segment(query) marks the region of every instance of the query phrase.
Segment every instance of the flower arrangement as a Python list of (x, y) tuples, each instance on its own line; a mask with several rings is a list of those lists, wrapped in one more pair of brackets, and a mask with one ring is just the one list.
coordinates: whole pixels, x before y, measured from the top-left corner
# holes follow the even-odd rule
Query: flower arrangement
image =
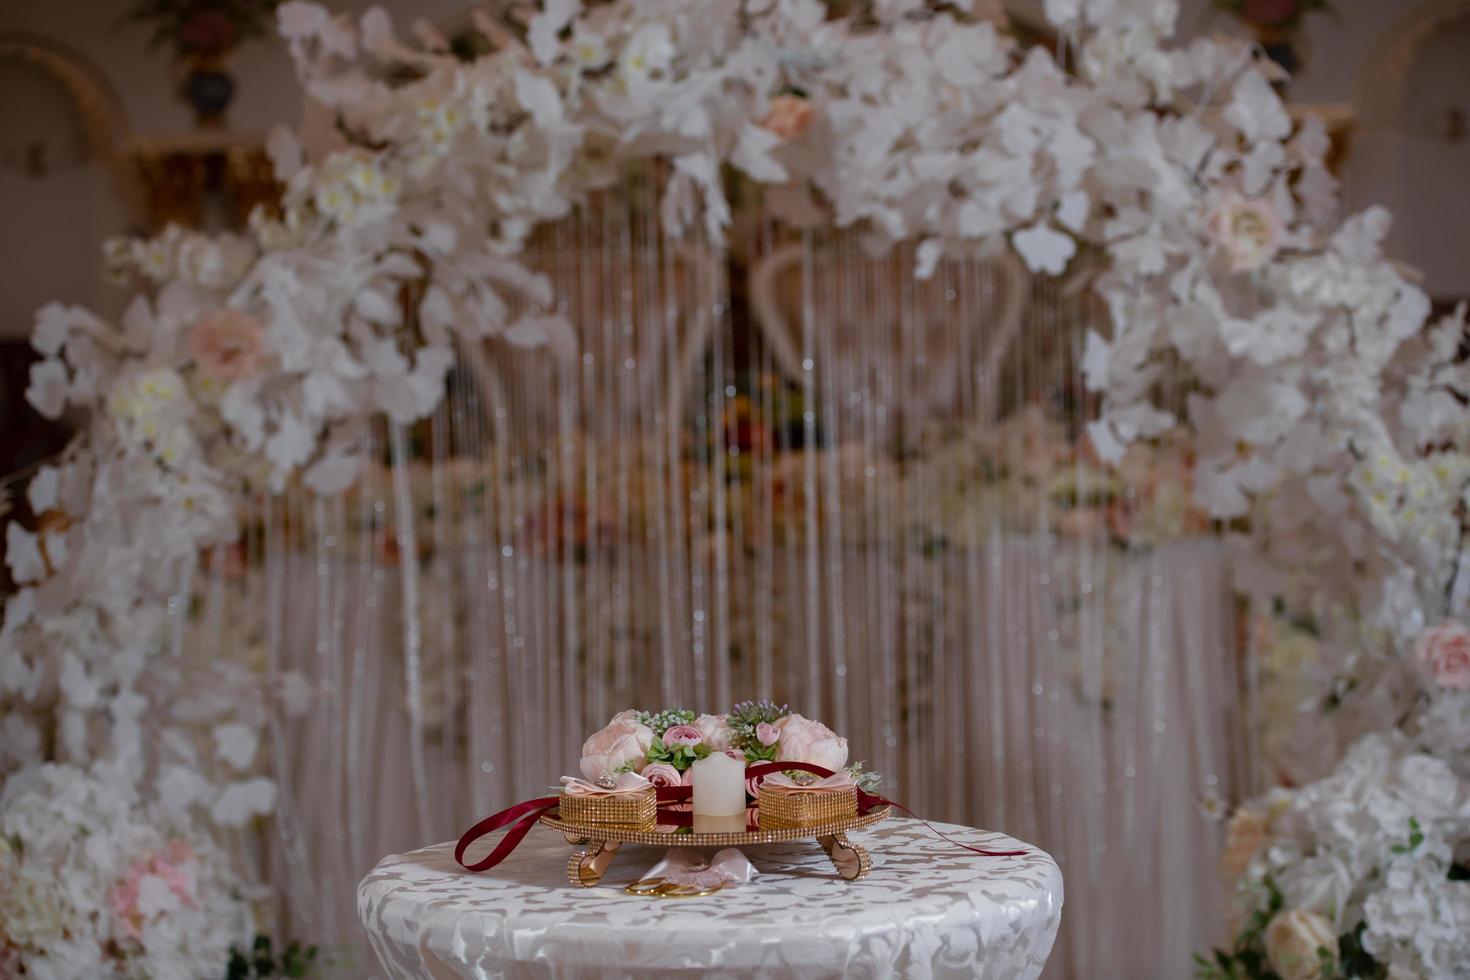
[(0, 802), (0, 960), (24, 976), (224, 977), (234, 947), (249, 940), (251, 918), (244, 885), (235, 877), (224, 854), (187, 822), (159, 807), (137, 807), (129, 777), (117, 768), (47, 765), (7, 784)]
[[(158, 570), (238, 538), (235, 517), (244, 494), (299, 485), (327, 497), (351, 485), (364, 467), (363, 433), (375, 418), (406, 425), (435, 409), (458, 346), (492, 340), (543, 348), (570, 331), (555, 310), (552, 285), (521, 261), (530, 234), (615, 178), (622, 163), (659, 156), (671, 163), (659, 217), (663, 232), (721, 242), (731, 217), (722, 175), (734, 169), (880, 244), (915, 242), (917, 276), (931, 276), (944, 256), (1011, 248), (1035, 275), (1059, 275), (1084, 247), (1107, 261), (1094, 287), (1112, 322), (1087, 336), (1083, 375), (1102, 406), (1087, 435), (1100, 464), (1186, 424), (1190, 503), (1218, 521), (1247, 521), (1236, 580), (1260, 599), (1283, 595), (1402, 640), (1422, 627), (1418, 572), (1457, 561), (1470, 459), (1463, 420), (1470, 368), (1459, 356), (1464, 310), (1431, 325), (1427, 298), (1382, 252), (1390, 217), (1376, 208), (1338, 222), (1321, 121), (1295, 124), (1246, 46), (1216, 38), (1170, 46), (1179, 6), (1168, 0), (1045, 4), (1077, 59), (1068, 73), (1040, 49), (1023, 56), (990, 24), (957, 21), (949, 6), (904, 0), (869, 5), (851, 21), (828, 21), (820, 5), (798, 0), (759, 7), (728, 0), (546, 3), (513, 31), (487, 20), (488, 54), (463, 62), (430, 30), (416, 47), (397, 39), (380, 8), (355, 19), (300, 1), (280, 5), (278, 21), (306, 87), (337, 122), (327, 149), (278, 131), (268, 147), (287, 190), (279, 218), (257, 217), (247, 236), (220, 239), (177, 232), (113, 247), (114, 266), (143, 288), (117, 323), (57, 302), (38, 312), (29, 399), (46, 416), (89, 409), (87, 429), (70, 453), (32, 479), (32, 512), (59, 512), (68, 523), (47, 533), (9, 526), (6, 555), (19, 591), (8, 599), (0, 635), (0, 761), (7, 784), (37, 778), (47, 759), (131, 759), (137, 806), (116, 819), (131, 827), (182, 785), (215, 789), (200, 762), (157, 765), (177, 742), (175, 725), (142, 726), (193, 694), (178, 662), (162, 654), (157, 618), (170, 593)], [(654, 730), (631, 717), (593, 756), (647, 768)], [(91, 957), (126, 932), (113, 912), (82, 922), (60, 951)], [(1452, 730), (1438, 699), (1421, 717), (1421, 738), (1445, 759)], [(1259, 19), (1290, 23), (1307, 5), (1277, 0)], [(708, 742), (671, 744), (659, 733), (671, 770)], [(1184, 417), (1155, 402), (1164, 388), (1190, 392)], [(250, 815), (270, 808), (270, 781), (249, 784)], [(1463, 586), (1450, 579), (1443, 615), (1464, 608)], [(1388, 933), (1373, 928), (1363, 940), (1392, 961)], [(217, 48), (227, 36), (204, 30), (190, 45)], [(788, 719), (777, 755), (801, 743)], [(1401, 913), (1432, 932), (1434, 910)], [(161, 839), (134, 853), (142, 861), (167, 844)], [(820, 731), (806, 743), (836, 753)]]
[(630, 709), (617, 713), (606, 726), (588, 737), (581, 750), (580, 769), (587, 781), (607, 783), (622, 772), (637, 772), (657, 787), (691, 785), (693, 763), (718, 751), (749, 764), (761, 762), (802, 762), (837, 771), (845, 768), (864, 789), (874, 789), (882, 780), (878, 774), (865, 771), (861, 763), (848, 764), (848, 742), (820, 722), (805, 717), (767, 699), (737, 703), (726, 715), (698, 714), (688, 709), (666, 709), (653, 712)]
[(1458, 623), (1445, 623), (1426, 630), (1416, 644), (1415, 659), (1425, 686), (1417, 706), (1401, 727), (1361, 738), (1328, 776), (1296, 789), (1277, 789), (1239, 809), (1228, 822), (1221, 871), (1233, 886), (1231, 947), (1197, 959), (1198, 975), (1207, 980), (1330, 980), (1336, 978), (1418, 977), (1441, 980), (1470, 974), (1470, 949), (1463, 940), (1470, 930), (1470, 666), (1470, 630)]

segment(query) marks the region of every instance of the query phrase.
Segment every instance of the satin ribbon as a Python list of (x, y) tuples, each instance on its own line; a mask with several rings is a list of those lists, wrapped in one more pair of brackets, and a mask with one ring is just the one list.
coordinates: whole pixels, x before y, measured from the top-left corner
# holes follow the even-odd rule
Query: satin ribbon
[[(859, 814), (865, 814), (881, 806), (891, 806), (902, 811), (917, 820), (938, 837), (955, 846), (980, 855), (995, 857), (1023, 856), (1029, 852), (1022, 850), (999, 851), (975, 847), (957, 840), (945, 834), (901, 803), (865, 791), (859, 788), (856, 792)], [(814, 764), (791, 762), (771, 762), (747, 768), (746, 773), (748, 779), (755, 779), (758, 785), (765, 777), (785, 771), (804, 771), (826, 778), (834, 776), (834, 771)]]
[(803, 784), (793, 779), (783, 771), (764, 777), (760, 784), (761, 788), (775, 792), (788, 793), (810, 793), (839, 792), (855, 788), (856, 784), (852, 776), (843, 770), (831, 776)]
[(570, 795), (598, 798), (641, 792), (653, 784), (637, 773), (626, 772), (619, 775), (613, 787), (603, 787), (576, 777), (563, 776), (560, 781), (564, 792)]
[[(559, 797), (544, 797), (522, 802), (484, 819), (467, 830), (457, 843), (455, 854), (457, 863), (471, 872), (486, 871), (502, 862), (519, 844), (542, 814), (559, 806)], [(866, 814), (881, 806), (892, 806), (919, 821), (936, 836), (955, 846), (980, 855), (995, 857), (1023, 856), (1029, 852), (1022, 850), (999, 851), (975, 847), (948, 836), (902, 804), (860, 789), (856, 790), (859, 814)], [(692, 823), (692, 814), (668, 808), (690, 801), (693, 790), (688, 785), (656, 788), (660, 823), (688, 825)], [(765, 777), (786, 771), (805, 771), (826, 779), (836, 775), (834, 771), (814, 764), (794, 762), (771, 762), (748, 767), (745, 775), (759, 784)], [(486, 858), (473, 864), (464, 863), (464, 855), (470, 845), (485, 835), (513, 823), (512, 828)]]
[[(560, 801), (559, 795), (534, 799), (522, 802), (484, 819), (467, 830), (458, 841), (455, 852), (456, 861), (468, 871), (477, 872), (490, 869), (502, 862), (520, 843), (542, 814), (557, 807)], [(463, 857), (469, 846), (481, 837), (510, 824), (515, 825), (485, 858), (473, 864), (466, 864)]]

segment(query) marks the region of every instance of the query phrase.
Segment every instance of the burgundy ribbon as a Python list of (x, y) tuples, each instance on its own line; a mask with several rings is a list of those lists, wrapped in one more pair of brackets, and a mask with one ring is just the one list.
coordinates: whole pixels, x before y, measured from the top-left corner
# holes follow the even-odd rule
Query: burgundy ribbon
[[(525, 801), (484, 819), (467, 830), (458, 841), (455, 852), (457, 862), (472, 873), (487, 870), (502, 862), (518, 845), (543, 814), (559, 806), (560, 798), (553, 796)], [(881, 806), (891, 806), (902, 811), (920, 822), (938, 837), (955, 846), (980, 855), (995, 857), (1022, 856), (1029, 852), (1022, 850), (999, 851), (975, 847), (950, 837), (900, 803), (857, 789), (858, 813), (866, 814)], [(672, 808), (687, 803), (692, 797), (692, 786), (656, 787), (656, 795), (660, 824), (692, 825), (692, 815)], [(834, 776), (834, 771), (813, 764), (794, 762), (768, 762), (746, 768), (746, 778), (759, 781), (772, 774), (785, 771), (804, 771), (823, 777)], [(512, 828), (485, 858), (473, 864), (466, 864), (463, 857), (469, 846), (482, 837), (511, 824)]]
[[(472, 872), (484, 871), (494, 867), (503, 861), (519, 844), (543, 813), (559, 806), (559, 797), (553, 796), (525, 801), (484, 819), (467, 830), (458, 841), (455, 852), (456, 861), (463, 867)], [(485, 858), (473, 864), (466, 864), (464, 860), (465, 853), (470, 845), (483, 836), (512, 823), (516, 824)]]

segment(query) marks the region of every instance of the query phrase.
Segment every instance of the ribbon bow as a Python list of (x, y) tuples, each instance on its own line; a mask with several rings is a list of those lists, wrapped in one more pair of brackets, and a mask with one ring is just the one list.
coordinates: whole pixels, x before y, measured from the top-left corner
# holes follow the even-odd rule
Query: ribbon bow
[(566, 776), (561, 777), (562, 792), (566, 795), (592, 797), (605, 797), (642, 792), (653, 784), (638, 773), (625, 772), (620, 774), (612, 787), (604, 787), (576, 777)]
[(836, 772), (830, 776), (803, 783), (794, 779), (782, 771), (767, 776), (761, 783), (761, 789), (785, 793), (811, 793), (840, 792), (856, 788), (856, 783), (851, 774), (845, 771)]

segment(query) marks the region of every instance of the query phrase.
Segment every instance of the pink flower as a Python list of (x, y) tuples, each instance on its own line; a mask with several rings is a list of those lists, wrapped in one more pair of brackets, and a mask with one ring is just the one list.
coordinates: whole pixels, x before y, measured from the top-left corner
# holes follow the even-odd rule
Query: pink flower
[(632, 720), (613, 722), (587, 739), (582, 747), (580, 767), (585, 779), (594, 782), (605, 776), (609, 776), (630, 763), (635, 771), (643, 771), (646, 755), (655, 737), (651, 729)]
[(714, 751), (723, 751), (729, 748), (730, 742), (733, 734), (727, 723), (725, 715), (714, 715), (704, 714), (695, 719), (694, 726), (701, 734), (702, 742), (710, 747)]
[(667, 763), (658, 762), (647, 764), (640, 774), (657, 788), (677, 787), (683, 784), (683, 775), (673, 766)]
[(790, 761), (810, 763), (835, 771), (843, 767), (848, 759), (848, 743), (820, 722), (808, 719), (798, 714), (790, 714), (777, 721), (774, 725), (779, 731), (778, 761)]
[(254, 374), (264, 353), (263, 327), (259, 320), (238, 310), (223, 309), (201, 317), (188, 332), (186, 340), (189, 353), (204, 374), (216, 380), (227, 382), (242, 380)]
[(1415, 651), (1417, 659), (1441, 687), (1458, 690), (1470, 690), (1470, 629), (1456, 622), (1446, 622), (1422, 632), (1416, 644)]
[(704, 737), (698, 728), (691, 725), (678, 725), (671, 727), (664, 732), (662, 739), (665, 746), (680, 746), (684, 745), (693, 746), (700, 744)]
[(109, 904), (128, 935), (140, 940), (147, 919), (160, 913), (156, 906), (159, 885), (149, 885), (150, 880), (156, 881), (184, 907), (194, 907), (194, 885), (192, 873), (187, 866), (194, 858), (193, 850), (184, 841), (172, 841), (166, 847), (131, 865), (109, 894)]
[(781, 732), (776, 726), (766, 722), (761, 722), (756, 725), (755, 733), (757, 740), (764, 746), (768, 747), (776, 743), (781, 738)]
[(803, 134), (810, 126), (813, 120), (815, 109), (807, 99), (793, 95), (782, 95), (772, 98), (768, 112), (760, 125), (785, 140), (793, 139)]
[(1216, 206), (1209, 217), (1209, 233), (1211, 238), (1227, 255), (1231, 271), (1237, 273), (1257, 270), (1277, 254), (1281, 246), (1283, 234), (1282, 221), (1267, 199), (1247, 199), (1235, 194), (1227, 194)]
[(694, 779), (693, 770), (691, 766), (690, 768), (685, 770), (681, 775), (680, 785), (685, 786), (692, 787)]

